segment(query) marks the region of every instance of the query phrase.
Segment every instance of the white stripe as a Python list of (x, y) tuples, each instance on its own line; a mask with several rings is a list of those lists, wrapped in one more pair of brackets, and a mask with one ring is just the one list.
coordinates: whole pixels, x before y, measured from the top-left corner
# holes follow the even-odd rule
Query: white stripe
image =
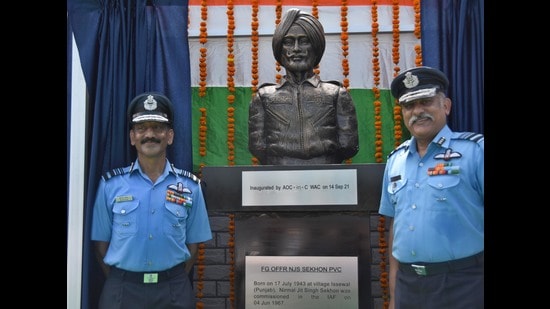
[[(374, 87), (372, 60), (372, 37), (370, 33), (349, 34), (349, 53), (348, 58), (350, 69), (349, 76), (350, 88), (370, 88)], [(207, 44), (207, 86), (225, 87), (227, 83), (227, 41), (225, 37), (209, 38)], [(342, 65), (342, 54), (340, 36), (336, 34), (326, 35), (326, 49), (320, 64), (320, 75), (323, 80), (336, 80), (340, 81), (344, 80)], [(235, 86), (240, 87), (250, 87), (252, 79), (251, 73), (252, 63), (252, 57), (250, 37), (235, 37), (234, 45), (235, 61)], [(391, 33), (379, 33), (379, 58), (381, 71), (379, 88), (389, 89), (393, 75), (395, 66), (392, 61), (393, 38)], [(275, 82), (276, 76), (275, 61), (271, 45), (271, 36), (260, 36), (259, 41), (259, 50), (258, 54), (259, 68), (259, 84), (267, 82)], [(421, 43), (412, 33), (407, 32), (400, 35), (400, 57), (399, 66), (402, 70), (415, 66), (415, 53), (414, 46)], [(199, 74), (200, 44), (197, 38), (189, 38), (191, 70), (191, 82), (196, 88), (199, 84)], [(281, 74), (285, 73), (283, 67)]]
[[(371, 6), (348, 6), (348, 33), (360, 33), (371, 32)], [(227, 6), (209, 6), (207, 14), (207, 28), (208, 36), (227, 36)], [(340, 6), (318, 6), (319, 19), (323, 25), (326, 34), (337, 33), (341, 33), (341, 28), (340, 23), (341, 19)], [(251, 31), (252, 13), (251, 6), (238, 5), (234, 6), (235, 26), (234, 35), (250, 35)], [(260, 35), (272, 35), (274, 31), (276, 17), (275, 6), (260, 6), (258, 11), (259, 31)], [(380, 32), (392, 32), (393, 9), (392, 5), (378, 5), (378, 20)], [(189, 24), (188, 33), (189, 37), (196, 37), (200, 34), (201, 12), (201, 6), (189, 6)], [(414, 8), (411, 6), (400, 6), (399, 26), (401, 31), (414, 31)], [(282, 6), (282, 15), (291, 7), (296, 7), (311, 13), (311, 7), (295, 6)]]
[(70, 146), (69, 169), (67, 211), (68, 209), (67, 236), (67, 308), (80, 308), (81, 300), (82, 269), (84, 221), (84, 196), (85, 192), (86, 160), (86, 156), (87, 152), (86, 145), (86, 85), (81, 65), (78, 49), (74, 39), (74, 35), (71, 33), (72, 54), (71, 73), (71, 96), (70, 133)]

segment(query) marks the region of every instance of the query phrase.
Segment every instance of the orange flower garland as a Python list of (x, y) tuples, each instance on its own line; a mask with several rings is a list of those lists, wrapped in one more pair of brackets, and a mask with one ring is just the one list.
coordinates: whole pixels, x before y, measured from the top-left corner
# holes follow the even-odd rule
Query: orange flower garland
[[(348, 13), (347, 0), (342, 0), (341, 7), (341, 24), (340, 22), (341, 30), (341, 45), (343, 58), (342, 63), (343, 73), (344, 77), (343, 82), (343, 86), (347, 89), (349, 86), (349, 77), (348, 79), (349, 71), (349, 63), (348, 59), (349, 51), (348, 53), (349, 48), (348, 37), (349, 39), (348, 32), (348, 26), (347, 15)], [(344, 161), (345, 164), (352, 164), (352, 158), (349, 158)]]
[(229, 251), (230, 277), (230, 289), (229, 296), (231, 308), (235, 308), (235, 250), (235, 214), (229, 214), (229, 227), (228, 225), (229, 235), (228, 243)]
[[(312, 10), (311, 14), (316, 18), (318, 19), (318, 0), (312, 0)], [(320, 74), (319, 65), (319, 63), (314, 69), (314, 73), (316, 74)]]
[[(259, 63), (258, 59), (259, 43), (259, 34), (258, 30), (259, 26), (258, 16), (259, 8), (259, 0), (252, 0), (252, 6), (251, 39), (252, 45), (251, 49), (252, 53), (252, 82), (251, 80), (252, 88), (252, 94), (256, 93), (259, 82)], [(259, 163), (257, 158), (253, 156), (251, 160), (252, 160), (252, 165), (258, 165)]]
[(374, 97), (374, 114), (375, 140), (374, 144), (375, 148), (375, 159), (377, 163), (383, 163), (382, 150), (382, 131), (381, 112), (380, 91), (379, 87), (380, 81), (380, 77), (379, 46), (379, 40), (377, 36), (379, 29), (377, 0), (372, 0), (371, 12), (372, 24), (371, 26), (372, 30), (372, 41), (373, 39), (372, 56), (374, 83), (373, 89)]
[(207, 27), (207, 21), (208, 11), (207, 0), (201, 0), (201, 17), (200, 30), (199, 41), (201, 45), (200, 51), (199, 68), (200, 68), (199, 97), (204, 97), (206, 94), (206, 90), (207, 66), (206, 60), (207, 54), (207, 49), (205, 46), (208, 40)]
[[(203, 103), (202, 98), (206, 97), (207, 81), (206, 83), (207, 75), (207, 51), (206, 44), (208, 41), (207, 27), (208, 7), (207, 0), (201, 0), (201, 18), (199, 40), (201, 46), (200, 50), (199, 69), (200, 74), (199, 89), (199, 96), (201, 99), (201, 103)], [(205, 157), (207, 152), (206, 147), (207, 127), (206, 108), (202, 107), (198, 110), (201, 112), (201, 116), (199, 120), (199, 153), (201, 160)], [(205, 164), (201, 161), (199, 164), (199, 177), (202, 177), (202, 168)]]
[[(415, 14), (415, 22), (414, 33), (415, 37), (419, 40), (421, 39), (421, 19), (420, 12), (421, 8), (420, 4), (420, 0), (413, 0), (413, 6)], [(416, 66), (422, 66), (422, 50), (420, 44), (418, 44), (414, 46), (416, 54), (415, 62)]]
[[(276, 0), (275, 12), (276, 12), (275, 26), (276, 26), (280, 23), (282, 16), (282, 0)], [(279, 83), (280, 83), (282, 77), (281, 70), (281, 65), (276, 60), (276, 82)]]
[(252, 0), (252, 11), (251, 34), (251, 39), (252, 45), (251, 49), (252, 53), (252, 82), (251, 80), (252, 87), (252, 91), (254, 94), (257, 90), (259, 76), (258, 63), (259, 65), (258, 58), (259, 34), (258, 30), (259, 24), (258, 18), (259, 4), (259, 0)]
[(204, 295), (202, 291), (204, 288), (204, 283), (203, 278), (204, 280), (205, 264), (205, 245), (206, 244), (202, 243), (198, 246), (197, 269), (198, 282), (197, 285), (197, 291), (196, 298), (197, 296), (196, 309), (200, 309), (204, 308), (204, 304), (202, 301), (202, 299)]
[[(375, 128), (375, 159), (377, 163), (383, 162), (382, 153), (382, 135), (381, 131), (382, 127), (381, 118), (381, 112), (380, 91), (379, 87), (380, 81), (379, 43), (377, 35), (379, 31), (377, 0), (372, 0), (371, 12), (372, 24), (372, 37), (373, 43), (372, 52), (372, 56), (374, 83), (373, 89), (374, 95), (374, 110), (375, 120), (374, 124)], [(389, 288), (388, 273), (386, 267), (386, 257), (385, 253), (386, 243), (384, 229), (385, 231), (385, 218), (380, 215), (379, 218), (379, 225), (378, 229), (379, 235), (379, 251), (381, 260), (379, 265), (381, 269), (380, 284), (382, 290), (383, 308), (387, 309), (389, 305)]]
[(233, 0), (227, 0), (227, 15), (228, 19), (227, 40), (227, 47), (228, 51), (227, 62), (227, 85), (229, 93), (227, 99), (229, 106), (227, 110), (228, 120), (227, 145), (228, 147), (228, 165), (233, 166), (235, 165), (235, 144), (234, 146), (235, 130), (234, 107), (232, 106), (235, 100), (235, 88), (234, 77), (235, 73), (234, 50), (234, 36), (235, 24)]
[(387, 252), (388, 244), (386, 241), (385, 230), (386, 232), (386, 222), (384, 216), (380, 215), (379, 220), (378, 228), (377, 228), (379, 235), (379, 251), (381, 258), (380, 264), (379, 264), (381, 272), (380, 277), (380, 283), (382, 290), (383, 308), (386, 309), (389, 307), (389, 274), (387, 271), (388, 263), (386, 262), (387, 256)]
[(343, 86), (347, 89), (349, 86), (349, 77), (348, 79), (349, 72), (348, 49), (349, 49), (348, 36), (348, 29), (347, 12), (348, 14), (347, 0), (341, 0), (341, 24), (340, 22), (341, 30), (341, 45), (343, 58), (342, 63), (343, 73), (344, 77), (343, 82)]
[(392, 52), (392, 60), (394, 64), (394, 77), (398, 75), (400, 70), (399, 66), (398, 66), (400, 58), (399, 45), (400, 47), (400, 31), (399, 27), (400, 23), (399, 18), (400, 13), (399, 0), (393, 0), (392, 9), (392, 35), (393, 39)]
[(312, 0), (312, 9), (311, 13), (314, 17), (318, 18), (318, 0)]
[[(207, 138), (207, 125), (206, 108), (202, 107), (198, 109), (200, 110), (201, 115), (199, 119), (199, 154), (201, 158), (206, 156), (207, 150), (206, 144)], [(205, 164), (201, 162), (200, 167), (200, 171), (202, 170), (202, 166)], [(199, 174), (198, 176), (200, 177), (203, 175)]]
[[(400, 22), (399, 18), (400, 12), (399, 0), (393, 0), (392, 11), (393, 15), (392, 30), (393, 38), (392, 57), (394, 65), (394, 77), (398, 75), (400, 71), (400, 67), (398, 66), (400, 58), (399, 46), (400, 44), (400, 30), (399, 28)], [(394, 104), (393, 114), (394, 118), (394, 147), (398, 147), (401, 143), (402, 135), (402, 128), (401, 124), (402, 120), (401, 112), (401, 108), (399, 104)]]

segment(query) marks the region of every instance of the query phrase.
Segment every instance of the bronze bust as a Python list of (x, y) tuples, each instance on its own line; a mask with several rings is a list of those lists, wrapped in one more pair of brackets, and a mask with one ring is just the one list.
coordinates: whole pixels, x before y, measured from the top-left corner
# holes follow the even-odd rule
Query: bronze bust
[(323, 81), (313, 70), (320, 63), (326, 45), (323, 26), (313, 15), (295, 8), (290, 8), (274, 31), (272, 43), (274, 57), (287, 71), (279, 84), (267, 83), (261, 85), (249, 105), (249, 150), (263, 165), (339, 164), (358, 153), (358, 137), (356, 111), (351, 96), (339, 81)]

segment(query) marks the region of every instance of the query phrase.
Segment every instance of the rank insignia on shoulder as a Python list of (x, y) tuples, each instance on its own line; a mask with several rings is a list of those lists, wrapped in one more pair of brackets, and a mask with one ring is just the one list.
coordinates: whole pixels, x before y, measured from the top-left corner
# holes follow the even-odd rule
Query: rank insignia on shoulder
[(481, 141), (484, 141), (484, 135), (482, 134), (470, 132), (464, 132), (457, 137), (457, 139), (474, 141), (475, 142), (477, 143)]
[(410, 144), (410, 140), (407, 140), (404, 142), (396, 148), (389, 153), (388, 158), (390, 157), (397, 152), (403, 149), (407, 150)]
[(110, 179), (115, 176), (126, 174), (128, 172), (127, 169), (123, 168), (117, 168), (113, 169), (104, 173), (103, 173), (102, 177), (105, 181)]
[(176, 168), (173, 164), (171, 164), (172, 170), (177, 174), (191, 179), (195, 182), (199, 184), (200, 184), (200, 179), (195, 175), (188, 171)]

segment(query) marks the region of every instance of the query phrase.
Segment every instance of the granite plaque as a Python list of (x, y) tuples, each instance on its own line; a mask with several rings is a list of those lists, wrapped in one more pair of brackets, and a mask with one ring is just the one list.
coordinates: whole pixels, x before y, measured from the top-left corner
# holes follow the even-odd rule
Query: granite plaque
[(245, 296), (246, 300), (245, 309), (332, 309), (337, 308), (358, 309), (358, 258), (347, 256), (245, 256)]

